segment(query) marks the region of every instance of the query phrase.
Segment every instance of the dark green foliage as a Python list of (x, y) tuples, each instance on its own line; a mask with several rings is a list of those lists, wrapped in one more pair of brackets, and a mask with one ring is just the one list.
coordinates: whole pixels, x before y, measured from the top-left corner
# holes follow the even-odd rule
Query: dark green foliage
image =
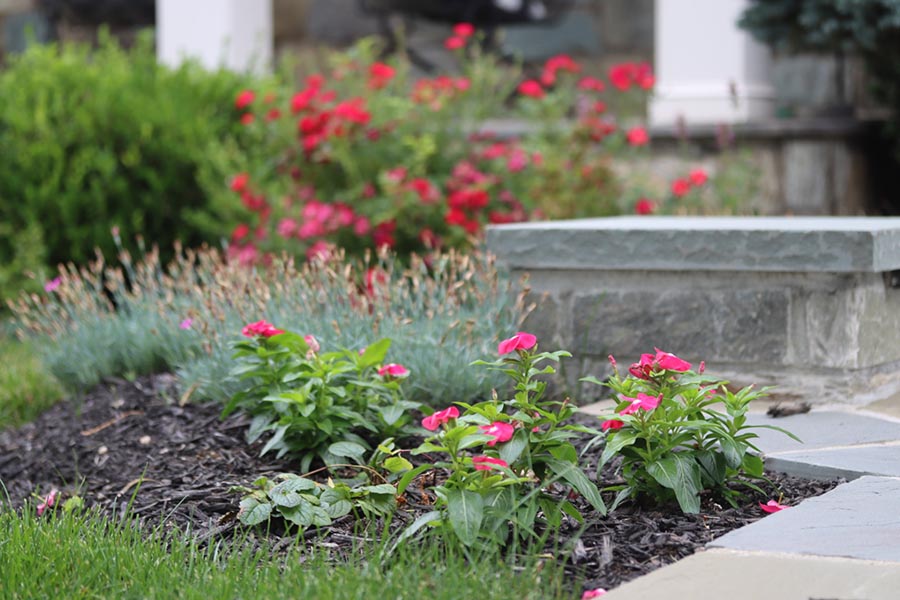
[(826, 51), (858, 54), (864, 60), (876, 97), (894, 112), (892, 128), (896, 134), (898, 123), (896, 115), (900, 113), (900, 0), (757, 0), (744, 12), (738, 24), (749, 31), (759, 40), (777, 49), (792, 51)]
[(130, 241), (140, 234), (166, 250), (178, 239), (190, 246), (205, 241), (183, 219), (183, 213), (202, 211), (207, 203), (196, 176), (211, 147), (237, 133), (233, 101), (244, 77), (222, 71), (211, 74), (190, 63), (175, 70), (157, 65), (151, 36), (143, 36), (133, 50), (124, 51), (103, 32), (97, 50), (82, 45), (34, 46), (13, 60), (0, 75), (0, 221), (0, 264), (8, 265), (0, 274), (0, 296), (10, 296), (19, 285), (22, 272), (67, 261), (86, 262), (98, 246), (110, 257), (116, 251), (110, 229), (118, 225), (123, 240)]

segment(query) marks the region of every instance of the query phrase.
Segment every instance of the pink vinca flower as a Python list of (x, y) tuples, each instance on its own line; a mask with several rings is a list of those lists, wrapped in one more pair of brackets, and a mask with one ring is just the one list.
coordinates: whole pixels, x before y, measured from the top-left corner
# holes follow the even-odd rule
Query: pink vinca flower
[(494, 439), (488, 442), (487, 445), (492, 447), (499, 443), (507, 442), (511, 439), (514, 433), (514, 428), (511, 424), (504, 422), (495, 422), (489, 425), (483, 425), (479, 427), (485, 434), (494, 436)]
[(650, 396), (639, 391), (637, 398), (623, 397), (623, 400), (629, 401), (630, 405), (621, 410), (619, 414), (624, 415), (632, 414), (639, 410), (643, 410), (648, 412), (656, 408), (662, 400), (662, 393), (658, 396)]
[(397, 377), (405, 377), (409, 375), (409, 370), (400, 364), (390, 363), (383, 366), (378, 370), (378, 374), (382, 376)]
[(257, 337), (259, 336), (268, 338), (280, 334), (284, 333), (284, 331), (276, 328), (271, 324), (263, 320), (246, 325), (242, 330), (242, 334), (247, 337)]
[(475, 470), (488, 471), (496, 467), (509, 467), (508, 463), (498, 458), (494, 458), (486, 456), (475, 456), (472, 460)]
[(759, 503), (760, 508), (767, 513), (774, 513), (790, 507), (782, 504), (774, 500), (770, 500), (765, 504)]
[(661, 369), (681, 372), (685, 372), (691, 369), (692, 364), (679, 358), (673, 354), (665, 352), (655, 347), (656, 352), (655, 361)]
[(536, 342), (536, 336), (525, 332), (519, 332), (512, 337), (501, 342), (498, 346), (498, 354), (501, 355), (520, 350), (528, 350), (535, 346)]
[(180, 322), (179, 327), (180, 329), (185, 330), (190, 330), (192, 327), (193, 320), (190, 318), (186, 318)]
[(689, 172), (688, 178), (692, 185), (697, 186), (703, 186), (708, 180), (708, 175), (705, 170), (701, 168), (697, 168)]
[(53, 507), (56, 502), (59, 491), (54, 488), (46, 497), (42, 503), (37, 506), (37, 515), (41, 516), (46, 509)]
[(612, 430), (616, 430), (620, 429), (624, 426), (624, 422), (618, 419), (609, 419), (602, 422), (601, 426), (601, 430), (605, 431)]
[(442, 411), (439, 411), (427, 417), (422, 420), (422, 426), (429, 431), (436, 431), (440, 425), (448, 422), (459, 417), (459, 412), (457, 408), (452, 406)]
[(597, 588), (590, 590), (585, 590), (582, 595), (581, 600), (589, 600), (603, 596), (608, 592), (602, 588)]

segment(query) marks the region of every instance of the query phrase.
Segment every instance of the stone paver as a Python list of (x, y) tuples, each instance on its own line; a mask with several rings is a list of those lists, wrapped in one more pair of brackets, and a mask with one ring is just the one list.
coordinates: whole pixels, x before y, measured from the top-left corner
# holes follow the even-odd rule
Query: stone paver
[[(740, 550), (842, 557), (869, 560), (900, 561), (900, 479), (867, 476), (842, 485), (823, 496), (808, 499), (796, 506), (768, 516), (757, 522), (727, 534), (712, 542), (709, 546)], [(896, 591), (900, 598), (900, 587)]]
[(815, 411), (809, 413), (780, 418), (773, 418), (763, 415), (753, 414), (748, 417), (748, 423), (758, 425), (763, 424), (776, 426), (791, 432), (802, 440), (802, 444), (797, 442), (777, 431), (762, 429), (755, 430), (760, 438), (754, 442), (766, 456), (787, 451), (807, 451), (813, 449), (850, 446), (900, 440), (900, 423), (888, 421), (871, 416), (851, 412)]
[(791, 475), (814, 478), (844, 477), (852, 480), (862, 475), (900, 477), (900, 443), (893, 442), (888, 444), (855, 447), (779, 453), (767, 457), (766, 462), (768, 468)]
[(615, 600), (840, 600), (896, 600), (900, 595), (900, 564), (834, 558), (790, 556), (741, 552), (725, 550), (711, 550), (697, 554), (612, 590), (604, 599)]

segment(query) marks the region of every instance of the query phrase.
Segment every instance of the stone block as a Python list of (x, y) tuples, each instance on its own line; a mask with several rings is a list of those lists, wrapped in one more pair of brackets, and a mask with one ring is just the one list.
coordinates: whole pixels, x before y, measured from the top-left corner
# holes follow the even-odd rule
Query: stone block
[(798, 505), (768, 516), (753, 524), (731, 532), (712, 542), (709, 546), (746, 551), (761, 551), (786, 554), (843, 557), (856, 559), (900, 562), (900, 521), (897, 517), (897, 499), (900, 495), (900, 479), (866, 476), (840, 486), (821, 496), (808, 499)]
[(900, 582), (900, 564), (824, 557), (766, 554), (715, 549), (696, 554), (625, 584), (604, 596), (604, 600), (670, 600), (674, 599), (707, 600), (715, 599), (744, 600), (896, 600)]
[(766, 463), (769, 468), (791, 475), (813, 478), (824, 478), (843, 477), (847, 479), (855, 479), (863, 475), (900, 477), (900, 444), (888, 444), (848, 448), (815, 450), (781, 453), (767, 457)]
[(720, 291), (662, 289), (658, 291), (613, 291), (576, 296), (573, 303), (574, 333), (573, 348), (576, 352), (603, 356), (611, 352), (631, 360), (657, 346), (695, 361), (714, 357), (720, 361), (751, 361), (777, 363), (783, 360), (787, 347), (787, 292), (779, 290), (744, 290)]

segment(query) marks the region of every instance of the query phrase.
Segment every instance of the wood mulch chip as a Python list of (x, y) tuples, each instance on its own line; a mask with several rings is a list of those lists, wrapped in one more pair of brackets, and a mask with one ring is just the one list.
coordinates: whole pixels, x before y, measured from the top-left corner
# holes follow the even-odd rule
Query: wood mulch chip
[[(21, 429), (0, 431), (0, 479), (15, 507), (38, 491), (44, 494), (57, 487), (66, 495), (80, 495), (88, 507), (94, 507), (119, 520), (130, 514), (153, 526), (190, 532), (199, 542), (237, 537), (245, 544), (260, 545), (266, 530), (259, 528), (248, 533), (236, 520), (240, 494), (229, 491), (232, 486), (249, 486), (259, 475), (298, 471), (290, 462), (259, 455), (261, 444), (248, 445), (244, 436), (250, 419), (240, 414), (220, 420), (220, 405), (180, 404), (174, 375), (165, 374), (138, 378), (134, 381), (112, 380), (100, 385), (77, 401), (61, 403)], [(661, 510), (625, 505), (604, 518), (590, 511), (585, 502), (576, 502), (587, 518), (586, 529), (567, 521), (547, 550), (566, 560), (566, 571), (585, 580), (585, 586), (610, 588), (696, 552), (713, 539), (765, 516), (756, 503), (767, 498), (749, 497), (740, 508), (722, 507), (707, 497), (700, 515), (683, 515), (676, 509)], [(345, 555), (361, 540), (360, 529), (349, 515), (322, 531), (307, 531), (306, 541)], [(769, 474), (784, 494), (784, 502), (791, 505), (834, 488), (840, 481), (814, 481)], [(430, 507), (423, 487), (411, 485), (392, 525), (399, 529)], [(277, 527), (268, 531), (270, 546), (277, 550), (296, 544), (297, 538), (292, 534), (281, 537)], [(595, 448), (587, 455), (595, 464), (600, 452)], [(596, 426), (596, 419), (579, 415), (584, 422)]]

